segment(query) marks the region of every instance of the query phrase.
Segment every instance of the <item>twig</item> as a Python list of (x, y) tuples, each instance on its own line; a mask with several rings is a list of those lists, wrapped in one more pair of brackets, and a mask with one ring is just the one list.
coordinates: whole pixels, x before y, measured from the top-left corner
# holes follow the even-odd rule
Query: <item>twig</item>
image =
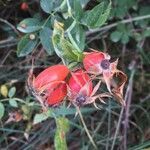
[(111, 104), (109, 100), (109, 106), (108, 110), (109, 108), (108, 117), (108, 135), (107, 139), (106, 150), (109, 150), (109, 146), (110, 140), (109, 142), (110, 137), (111, 133), (110, 135), (111, 127)]
[[(104, 122), (105, 119), (107, 115), (107, 112), (105, 112), (105, 113), (101, 119), (101, 121), (99, 121), (99, 123), (94, 131), (93, 130), (92, 138), (94, 138), (98, 131), (101, 127)], [(92, 143), (87, 144), (90, 145)]]
[(123, 136), (124, 134), (123, 142), (123, 146), (125, 150), (127, 149), (127, 130), (129, 126), (129, 115), (130, 111), (129, 113), (130, 109), (132, 97), (133, 87), (133, 79), (135, 72), (135, 68), (132, 68), (131, 77), (130, 75), (129, 86), (128, 84), (129, 88), (129, 91), (126, 96), (126, 101), (125, 114), (125, 118), (123, 122), (124, 122), (124, 131)]
[(0, 46), (2, 44), (6, 44), (12, 42), (14, 39), (12, 36), (8, 38), (0, 41)]
[(117, 137), (121, 123), (122, 118), (124, 110), (124, 107), (122, 107), (119, 117), (118, 123), (116, 129), (115, 134), (113, 140), (112, 147), (111, 145), (111, 150), (115, 149), (114, 148), (114, 147)]
[[(120, 127), (123, 115), (123, 114), (125, 107), (122, 107), (119, 117), (118, 123), (116, 129), (113, 141), (111, 148), (111, 150), (115, 149), (114, 148), (117, 137), (117, 136), (119, 132)], [(135, 68), (133, 66), (135, 65), (135, 61), (132, 61), (131, 64), (132, 69), (133, 69), (131, 74), (128, 86), (126, 92), (125, 97), (125, 101), (127, 101), (128, 96), (130, 92), (131, 88), (130, 85), (131, 87), (131, 82), (133, 79), (133, 78), (135, 71), (133, 68)]]
[(116, 26), (117, 26), (117, 25), (122, 23), (123, 24), (129, 23), (135, 21), (142, 20), (150, 18), (150, 15), (145, 15), (143, 16), (136, 17), (134, 18), (130, 18), (122, 21), (116, 22), (118, 23), (113, 23), (109, 25), (105, 26), (101, 28), (91, 30), (86, 32), (86, 36), (89, 36), (91, 34), (102, 31), (107, 29), (108, 30)]
[(19, 36), (19, 33), (16, 29), (11, 23), (4, 19), (0, 18), (0, 21), (6, 24), (11, 27), (18, 36)]
[(122, 68), (125, 68), (124, 61), (125, 54), (126, 50), (126, 44), (123, 44), (122, 51), (122, 57), (121, 55), (122, 59)]
[(150, 94), (147, 95), (147, 96), (139, 100), (142, 102), (142, 103), (149, 99), (150, 99)]
[(79, 108), (80, 107), (76, 107), (77, 111), (77, 112), (79, 115), (82, 123), (87, 134), (93, 146), (96, 150), (98, 150), (98, 149), (94, 141), (93, 140), (92, 136), (90, 134), (84, 121), (83, 117)]
[(0, 64), (0, 66), (2, 66), (12, 51), (12, 50), (8, 51), (7, 53), (1, 61)]

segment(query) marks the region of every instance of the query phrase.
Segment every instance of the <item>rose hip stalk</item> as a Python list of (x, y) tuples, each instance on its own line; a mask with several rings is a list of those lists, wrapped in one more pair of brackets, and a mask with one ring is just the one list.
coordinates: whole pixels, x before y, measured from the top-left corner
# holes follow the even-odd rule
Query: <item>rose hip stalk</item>
[(67, 94), (67, 87), (65, 81), (66, 78), (69, 73), (69, 69), (66, 66), (62, 65), (55, 65), (50, 67), (49, 67), (43, 71), (35, 78), (32, 76), (32, 72), (29, 76), (28, 80), (28, 84), (31, 89), (34, 96), (39, 100), (42, 105), (46, 105), (50, 106), (57, 105), (64, 99)]
[(95, 105), (95, 101), (98, 97), (101, 101), (102, 99), (100, 98), (108, 96), (107, 94), (101, 94), (94, 96), (98, 89), (100, 85), (100, 81), (94, 88), (93, 90), (93, 84), (88, 74), (86, 73), (81, 69), (80, 69), (76, 71), (71, 73), (72, 76), (71, 77), (69, 80), (68, 85), (68, 95), (69, 99), (73, 104), (77, 106), (81, 106), (87, 104), (94, 103)]
[[(97, 51), (92, 51), (94, 52), (86, 53), (85, 54), (85, 58), (84, 56), (83, 63), (84, 67), (88, 73), (94, 74), (97, 75), (102, 75), (104, 80), (106, 83), (107, 88), (110, 93), (113, 93), (114, 96), (118, 98), (119, 102), (123, 105), (124, 105), (123, 96), (123, 90), (125, 83), (127, 79), (126, 75), (121, 71), (117, 69), (118, 59), (116, 61), (112, 62), (110, 62), (110, 57), (111, 56), (106, 53), (101, 52)], [(121, 79), (120, 83), (116, 84), (114, 89), (111, 89), (111, 87), (113, 82), (114, 76), (121, 78)]]

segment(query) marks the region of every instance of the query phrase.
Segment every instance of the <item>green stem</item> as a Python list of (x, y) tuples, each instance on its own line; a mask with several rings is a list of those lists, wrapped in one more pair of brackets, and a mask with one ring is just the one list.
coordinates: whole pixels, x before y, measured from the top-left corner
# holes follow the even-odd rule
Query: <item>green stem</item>
[[(26, 102), (21, 99), (17, 98), (14, 97), (15, 100), (22, 103), (27, 104)], [(5, 98), (7, 99), (2, 99), (1, 102), (9, 101), (10, 99), (14, 99), (12, 98)]]
[(77, 109), (77, 111), (80, 117), (82, 123), (87, 134), (93, 146), (96, 150), (98, 150), (98, 149), (94, 141), (93, 140), (92, 136), (90, 134), (84, 121), (83, 117), (79, 108), (80, 107), (76, 107)]
[(42, 26), (43, 29), (50, 18), (51, 16), (51, 15), (51, 13), (45, 21), (43, 25)]

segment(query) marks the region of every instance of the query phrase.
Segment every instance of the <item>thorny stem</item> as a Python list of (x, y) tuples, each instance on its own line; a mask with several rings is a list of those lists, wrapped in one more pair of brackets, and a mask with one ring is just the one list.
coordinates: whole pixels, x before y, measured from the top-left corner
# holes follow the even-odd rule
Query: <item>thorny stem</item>
[(79, 108), (80, 107), (76, 107), (78, 113), (82, 123), (87, 134), (93, 146), (96, 150), (98, 150), (98, 149), (94, 141), (93, 140), (92, 136), (90, 135), (89, 130), (88, 130), (83, 118), (83, 117)]

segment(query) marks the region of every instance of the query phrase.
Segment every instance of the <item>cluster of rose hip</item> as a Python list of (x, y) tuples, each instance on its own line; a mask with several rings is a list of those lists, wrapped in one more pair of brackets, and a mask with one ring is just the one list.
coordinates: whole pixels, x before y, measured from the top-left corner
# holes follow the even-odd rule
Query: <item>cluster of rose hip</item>
[[(114, 96), (122, 105), (125, 105), (123, 98), (123, 91), (124, 85), (127, 79), (126, 75), (121, 71), (117, 69), (118, 58), (115, 62), (110, 62), (110, 55), (107, 55), (109, 54), (98, 51), (93, 51), (88, 53), (84, 53), (83, 64), (83, 68), (79, 68), (73, 71), (69, 70), (67, 66), (63, 65), (56, 65), (49, 67), (43, 71), (36, 77), (34, 77), (30, 75), (28, 83), (30, 86), (32, 90), (35, 97), (40, 101), (42, 105), (51, 106), (55, 106), (59, 104), (66, 99), (76, 106), (81, 106), (92, 103), (95, 104), (95, 100), (99, 100), (104, 103), (104, 99), (110, 97)], [(105, 83), (107, 88), (107, 92), (103, 92), (99, 89), (101, 84), (101, 82)], [(120, 78), (119, 81), (115, 82), (114, 78)], [(97, 81), (96, 85), (92, 83), (95, 79)]]

